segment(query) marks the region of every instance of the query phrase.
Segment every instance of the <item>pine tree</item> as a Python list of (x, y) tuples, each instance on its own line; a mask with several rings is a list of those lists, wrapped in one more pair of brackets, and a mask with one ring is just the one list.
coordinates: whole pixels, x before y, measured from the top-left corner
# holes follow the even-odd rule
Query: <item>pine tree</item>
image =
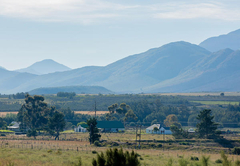
[(197, 116), (197, 120), (201, 121), (197, 124), (197, 133), (198, 133), (200, 138), (210, 138), (210, 136), (214, 136), (217, 128), (218, 123), (217, 125), (214, 121), (213, 123), (213, 119), (215, 117), (211, 115), (211, 111), (210, 109), (206, 109), (202, 111), (199, 112), (201, 113)]
[(97, 127), (97, 122), (96, 118), (89, 118), (91, 119), (87, 120), (87, 124), (88, 126), (87, 130), (89, 131), (89, 138), (90, 144), (94, 143), (95, 141), (99, 141), (99, 139), (101, 136), (101, 135), (97, 133), (99, 133), (99, 129)]

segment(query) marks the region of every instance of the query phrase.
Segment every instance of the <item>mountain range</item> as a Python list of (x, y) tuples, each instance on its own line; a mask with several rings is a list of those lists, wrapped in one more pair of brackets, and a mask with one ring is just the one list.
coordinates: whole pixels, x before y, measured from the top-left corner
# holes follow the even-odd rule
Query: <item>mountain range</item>
[[(142, 53), (130, 56), (103, 67), (95, 66), (89, 66), (77, 69), (70, 69), (62, 65), (62, 71), (54, 69), (55, 62), (51, 60), (42, 61), (43, 65), (39, 62), (27, 68), (33, 73), (28, 72), (10, 71), (0, 68), (0, 93), (6, 93), (27, 92), (40, 87), (84, 86), (101, 86), (106, 88), (113, 92), (120, 93), (134, 93), (147, 92), (151, 93), (164, 92), (189, 92), (212, 91), (240, 91), (239, 82), (240, 84), (240, 67), (237, 62), (240, 62), (240, 52), (234, 42), (229, 49), (227, 41), (223, 42), (219, 50), (213, 51), (217, 47), (211, 47), (211, 42), (214, 43), (216, 41), (211, 38), (206, 40), (199, 45), (197, 45), (182, 41), (170, 43), (162, 46), (158, 48), (154, 48)], [(238, 36), (240, 42), (240, 36), (237, 35), (240, 31), (235, 31), (224, 36), (231, 35), (234, 39)], [(42, 66), (49, 69), (52, 70), (43, 70)], [(46, 61), (51, 62), (49, 68)], [(39, 67), (32, 67), (38, 63)], [(230, 40), (229, 37), (224, 40)]]

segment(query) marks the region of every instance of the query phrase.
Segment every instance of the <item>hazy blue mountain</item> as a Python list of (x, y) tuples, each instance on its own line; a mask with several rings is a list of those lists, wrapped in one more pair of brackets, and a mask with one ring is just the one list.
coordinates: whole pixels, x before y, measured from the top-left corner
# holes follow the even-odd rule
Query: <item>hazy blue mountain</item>
[[(3, 69), (0, 68), (0, 93), (10, 93), (8, 92), (12, 90), (10, 89), (14, 89), (26, 82), (29, 81), (35, 77), (37, 76), (32, 74), (26, 73), (22, 73), (11, 71), (10, 71)], [(15, 93), (19, 91), (17, 91), (12, 91), (12, 93)]]
[(38, 76), (20, 85), (14, 89), (11, 89), (11, 92), (20, 91), (28, 91), (36, 88), (43, 87), (75, 86), (102, 86), (115, 92), (141, 92), (142, 88), (154, 85), (164, 80), (173, 78), (180, 74), (186, 68), (190, 65), (200, 60), (211, 53), (205, 49), (195, 45), (185, 42), (175, 42), (163, 46), (158, 48), (151, 49), (143, 53), (130, 56), (116, 62), (108, 65), (104, 67), (97, 67), (93, 66), (62, 72), (54, 73), (43, 75)]
[(97, 94), (101, 93), (102, 94), (106, 94), (113, 93), (113, 92), (103, 87), (97, 86), (66, 86), (62, 87), (53, 87), (39, 88), (29, 91), (29, 94), (34, 95), (51, 94), (57, 94), (59, 92), (75, 92), (77, 94), (83, 94), (81, 93), (90, 94)]
[(240, 62), (240, 51), (234, 51), (230, 49), (226, 49), (213, 53), (187, 69), (187, 70), (176, 77), (172, 79), (166, 80), (155, 85), (144, 89), (145, 91), (154, 92), (189, 92), (212, 91), (240, 91), (239, 82), (240, 84), (240, 67), (238, 63)]
[(71, 70), (72, 69), (64, 65), (58, 63), (50, 59), (47, 59), (39, 62), (37, 62), (30, 66), (26, 68), (17, 70), (15, 71), (20, 72), (24, 73), (23, 72), (39, 75), (52, 73), (57, 72), (59, 72)]
[(6, 69), (4, 67), (0, 66), (0, 69)]
[(231, 49), (236, 50), (240, 49), (240, 29), (229, 33), (225, 35), (221, 35), (217, 37), (212, 37), (207, 39), (198, 45), (212, 52), (214, 52), (218, 51), (222, 49), (230, 48)]

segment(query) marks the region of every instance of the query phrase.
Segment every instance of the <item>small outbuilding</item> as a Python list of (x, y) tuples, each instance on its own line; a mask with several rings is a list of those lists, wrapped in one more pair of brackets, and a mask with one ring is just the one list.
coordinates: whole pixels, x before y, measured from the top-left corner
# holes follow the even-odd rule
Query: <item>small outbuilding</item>
[(172, 133), (170, 129), (170, 127), (164, 127), (159, 124), (153, 124), (153, 125), (147, 128), (146, 129), (146, 133), (149, 134), (162, 134), (171, 135)]
[(9, 126), (7, 126), (9, 130), (16, 131), (14, 132), (19, 132), (20, 131), (20, 127), (18, 126), (21, 124), (15, 121), (14, 121), (10, 123), (12, 124)]

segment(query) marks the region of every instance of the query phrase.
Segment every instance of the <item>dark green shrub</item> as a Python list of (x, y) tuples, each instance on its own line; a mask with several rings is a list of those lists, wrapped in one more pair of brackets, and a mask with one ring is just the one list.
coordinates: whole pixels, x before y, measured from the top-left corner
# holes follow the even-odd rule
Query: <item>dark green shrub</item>
[(158, 144), (157, 146), (158, 148), (162, 147), (162, 144)]
[(93, 154), (97, 154), (97, 151), (93, 150), (92, 153)]
[(115, 166), (115, 165), (132, 166), (140, 166), (140, 161), (139, 161), (137, 153), (136, 154), (133, 150), (130, 154), (128, 151), (123, 152), (123, 149), (118, 150), (117, 148), (114, 149), (108, 149), (105, 153), (105, 155), (102, 151), (101, 154), (97, 154), (97, 159), (93, 159), (92, 164), (94, 166), (106, 166), (110, 165)]
[(234, 147), (233, 151), (233, 155), (234, 154), (240, 155), (240, 147)]
[(101, 147), (101, 143), (99, 141), (95, 141), (94, 144), (94, 145), (99, 147), (100, 145)]
[(220, 159), (218, 159), (214, 162), (220, 164), (220, 163), (224, 162)]
[(2, 133), (1, 132), (1, 136), (6, 136), (6, 134)]
[(180, 145), (191, 145), (187, 142), (179, 142)]
[(199, 158), (195, 156), (191, 156), (191, 158), (190, 159), (194, 161), (199, 161)]

